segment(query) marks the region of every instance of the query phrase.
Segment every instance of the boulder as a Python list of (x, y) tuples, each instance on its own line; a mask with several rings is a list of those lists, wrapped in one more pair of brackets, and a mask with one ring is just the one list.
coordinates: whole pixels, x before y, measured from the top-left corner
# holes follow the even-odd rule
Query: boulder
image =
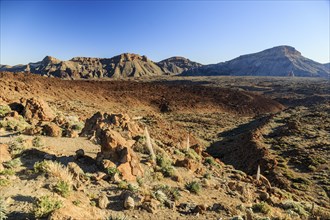
[(102, 193), (99, 198), (98, 200), (98, 204), (99, 208), (104, 209), (106, 209), (109, 203), (109, 201), (106, 194), (104, 193)]
[(33, 98), (32, 98), (25, 101), (25, 107), (24, 105), (23, 115), (27, 120), (32, 121), (34, 118), (34, 120), (43, 121), (50, 121), (54, 119), (55, 118), (55, 114), (45, 101), (39, 99)]
[(199, 163), (193, 160), (188, 158), (184, 158), (183, 160), (178, 160), (175, 162), (175, 166), (182, 167), (184, 167), (192, 171), (193, 172), (194, 172), (198, 169), (199, 165)]
[(135, 201), (134, 200), (131, 196), (127, 196), (124, 201), (124, 208), (127, 209), (134, 209), (135, 205)]
[(143, 133), (143, 131), (136, 123), (136, 122), (130, 120), (130, 117), (126, 114), (109, 114), (105, 113), (103, 114), (100, 112), (96, 112), (91, 118), (87, 119), (84, 127), (81, 133), (81, 136), (91, 136), (95, 135), (98, 136), (101, 130), (112, 129), (116, 129), (120, 128), (119, 130), (125, 131), (129, 131), (130, 136), (136, 136)]
[(143, 203), (142, 206), (143, 209), (150, 213), (155, 214), (157, 213), (159, 209), (157, 208), (161, 205), (159, 201), (155, 199), (150, 199), (152, 200), (148, 200)]
[(11, 155), (9, 151), (9, 146), (6, 144), (0, 144), (0, 164), (2, 164), (4, 162), (10, 161), (12, 159), (11, 156)]
[(202, 155), (203, 150), (204, 152), (203, 146), (199, 145), (201, 144), (197, 144), (192, 146), (191, 145), (191, 149), (193, 149), (198, 155)]
[(79, 150), (75, 151), (76, 155), (75, 153), (75, 159), (78, 159), (84, 157), (85, 153), (83, 149), (77, 149)]
[(140, 161), (138, 157), (134, 151), (130, 148), (125, 148), (122, 150), (120, 164), (117, 168), (121, 172), (123, 181), (124, 180), (131, 181), (136, 181), (136, 177), (141, 176), (139, 177), (143, 176), (143, 171), (140, 165)]
[(111, 160), (105, 159), (103, 160), (102, 161), (102, 167), (105, 169), (112, 168), (116, 168), (117, 167), (115, 163), (114, 164)]
[(69, 162), (67, 166), (70, 172), (72, 173), (75, 178), (79, 180), (81, 175), (85, 174), (84, 173), (84, 171), (74, 162)]
[(43, 128), (43, 132), (46, 136), (57, 137), (61, 137), (62, 135), (62, 129), (54, 123), (50, 122), (52, 123), (46, 124)]
[(23, 132), (23, 134), (28, 135), (40, 135), (42, 132), (43, 128), (40, 126), (36, 125), (32, 125), (31, 127), (26, 128)]
[[(122, 137), (120, 133), (116, 131), (108, 129), (100, 131), (100, 136), (99, 136), (101, 148), (101, 153), (103, 154), (104, 158), (109, 158), (113, 157), (113, 159), (117, 159), (116, 157), (117, 155), (115, 154), (118, 149), (123, 149), (127, 144), (126, 140)], [(132, 146), (127, 146), (130, 147)]]
[[(131, 148), (135, 142), (132, 138), (132, 134), (142, 133), (142, 130), (133, 122), (131, 122), (129, 116), (125, 114), (108, 114), (106, 113), (102, 114), (99, 112), (94, 114), (91, 118), (87, 119), (84, 127), (81, 133), (82, 136), (87, 136), (95, 138), (96, 142), (101, 145), (101, 152), (98, 153), (96, 160), (98, 165), (102, 166), (104, 168), (115, 167), (117, 164), (117, 169), (122, 173), (122, 179), (129, 181), (135, 181), (137, 176), (143, 176), (143, 171), (140, 165), (140, 160)], [(119, 133), (122, 131), (126, 133)], [(127, 135), (127, 131), (130, 135)]]

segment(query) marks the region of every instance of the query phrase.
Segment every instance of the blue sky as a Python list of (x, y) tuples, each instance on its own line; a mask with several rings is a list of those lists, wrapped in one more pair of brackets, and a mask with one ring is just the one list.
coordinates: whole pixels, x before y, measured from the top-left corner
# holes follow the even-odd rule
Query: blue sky
[(5, 1), (1, 0), (1, 40), (1, 52), (0, 63), (11, 65), (38, 61), (49, 55), (64, 60), (77, 56), (102, 57), (110, 57), (126, 52), (136, 53), (147, 56), (155, 62), (173, 56), (183, 56), (195, 61), (205, 64), (223, 62), (244, 54), (256, 52), (279, 45), (289, 45), (294, 47), (305, 56), (321, 63), (330, 62), (330, 32), (329, 15), (330, 1), (76, 1), (65, 1), (61, 0), (51, 1), (17, 1), (13, 0)]

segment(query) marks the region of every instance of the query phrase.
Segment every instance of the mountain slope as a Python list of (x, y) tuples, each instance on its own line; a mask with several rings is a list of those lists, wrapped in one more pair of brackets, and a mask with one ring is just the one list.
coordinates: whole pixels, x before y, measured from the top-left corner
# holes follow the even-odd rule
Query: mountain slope
[(325, 66), (330, 72), (330, 63), (327, 63), (325, 64), (322, 65)]
[(299, 51), (292, 47), (288, 46), (279, 46), (256, 53), (241, 56), (229, 61), (221, 63), (208, 65), (186, 71), (181, 75), (188, 76), (195, 76), (218, 75), (248, 76), (288, 76), (292, 71), (295, 76), (326, 77), (330, 74), (330, 71), (323, 65), (307, 58), (303, 57)]
[(203, 65), (201, 64), (196, 62), (190, 61), (190, 60), (183, 57), (181, 57), (175, 56), (177, 57), (172, 57), (161, 61), (156, 64), (166, 73), (169, 74), (179, 74), (190, 69), (200, 67)]
[(158, 65), (146, 57), (135, 54), (126, 53), (110, 58), (100, 58), (78, 57), (73, 58), (68, 61), (61, 61), (55, 58), (48, 56), (45, 57), (42, 61), (25, 65), (12, 66), (6, 66), (4, 65), (0, 66), (0, 71), (5, 71), (16, 72), (25, 71), (37, 74), (62, 78), (91, 78), (110, 77), (114, 78), (127, 77), (138, 77), (146, 75), (148, 76), (165, 74)]

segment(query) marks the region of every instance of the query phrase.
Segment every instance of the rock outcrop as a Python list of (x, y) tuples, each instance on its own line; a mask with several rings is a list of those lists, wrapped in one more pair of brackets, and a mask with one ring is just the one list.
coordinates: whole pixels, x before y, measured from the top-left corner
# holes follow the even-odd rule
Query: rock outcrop
[(97, 162), (102, 164), (104, 160), (109, 160), (118, 166), (116, 167), (121, 173), (123, 179), (129, 181), (135, 181), (137, 176), (143, 176), (143, 171), (140, 165), (140, 160), (136, 154), (131, 148), (135, 142), (132, 137), (142, 134), (143, 130), (135, 123), (131, 121), (128, 115), (120, 114), (110, 114), (98, 112), (90, 118), (86, 120), (85, 126), (81, 132), (81, 136), (86, 136), (97, 141), (97, 143), (101, 145), (101, 151), (98, 153)]
[(55, 114), (45, 101), (39, 99), (33, 98), (29, 99), (25, 100), (27, 101), (21, 100), (24, 104), (23, 116), (29, 121), (34, 120), (40, 121), (38, 120), (45, 121), (50, 121), (54, 119), (55, 118)]
[(289, 46), (279, 46), (252, 54), (244, 55), (229, 61), (221, 63), (202, 66), (202, 67), (191, 69), (182, 73), (183, 76), (214, 76), (221, 75), (244, 76), (289, 76), (314, 77), (328, 77), (330, 73), (330, 70), (324, 65), (302, 56), (301, 53), (294, 48)]

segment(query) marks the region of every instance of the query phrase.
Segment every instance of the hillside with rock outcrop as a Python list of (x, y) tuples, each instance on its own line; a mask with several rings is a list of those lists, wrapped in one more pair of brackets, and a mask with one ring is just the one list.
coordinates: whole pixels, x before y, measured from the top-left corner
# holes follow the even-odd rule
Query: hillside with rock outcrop
[(305, 57), (301, 53), (291, 46), (279, 46), (256, 53), (241, 56), (229, 61), (216, 64), (207, 65), (197, 68), (191, 69), (182, 73), (183, 76), (215, 76), (220, 75), (243, 76), (289, 76), (312, 77), (328, 77), (330, 73), (329, 68), (327, 68), (323, 65)]
[(135, 77), (148, 76), (171, 75), (179, 74), (191, 68), (202, 66), (201, 64), (194, 62), (182, 57), (173, 57), (157, 63), (150, 60), (145, 56), (141, 56), (137, 54), (124, 53), (120, 55), (109, 58), (75, 57), (67, 61), (63, 61), (47, 55), (41, 62), (30, 63), (26, 65), (18, 65), (14, 66), (2, 65), (0, 67), (0, 71), (19, 72), (28, 72), (45, 76), (63, 78), (79, 79), (80, 78), (118, 78)]
[(45, 76), (70, 79), (91, 78), (120, 78), (150, 76), (172, 75), (193, 76), (217, 76), (221, 75), (244, 76), (280, 76), (317, 77), (329, 77), (330, 73), (329, 64), (321, 64), (312, 60), (302, 56), (301, 53), (294, 48), (289, 46), (279, 46), (252, 54), (244, 55), (229, 61), (216, 64), (205, 65), (195, 62), (183, 57), (173, 57), (157, 62), (152, 61), (145, 56), (141, 56), (137, 54), (125, 53), (109, 58), (75, 57), (67, 61), (63, 61), (47, 55), (42, 61), (28, 64), (11, 66), (7, 65), (0, 65), (0, 72), (6, 71), (11, 72), (28, 72)]
[(48, 76), (63, 78), (70, 78), (74, 79), (83, 78), (97, 78), (108, 77), (112, 78), (131, 77), (149, 76), (156, 75), (163, 75), (164, 73), (157, 64), (150, 60), (145, 56), (134, 54), (125, 53), (111, 58), (100, 58), (78, 57), (73, 58), (67, 61), (62, 61), (50, 56), (46, 56), (42, 61), (25, 65), (12, 66), (14, 67), (2, 65), (0, 71), (20, 72), (23, 71)]
[(26, 73), (4, 73), (0, 74), (0, 219), (16, 220), (23, 219), (155, 219), (201, 220), (206, 219), (330, 219), (329, 197), (330, 193), (329, 168), (329, 85), (327, 79), (250, 77), (212, 77), (192, 78), (174, 77), (161, 79), (127, 80), (64, 80)]
[(195, 62), (183, 57), (181, 57), (175, 56), (177, 57), (172, 57), (161, 61), (157, 63), (165, 73), (170, 74), (179, 74), (190, 69), (199, 67), (203, 66), (202, 64)]

